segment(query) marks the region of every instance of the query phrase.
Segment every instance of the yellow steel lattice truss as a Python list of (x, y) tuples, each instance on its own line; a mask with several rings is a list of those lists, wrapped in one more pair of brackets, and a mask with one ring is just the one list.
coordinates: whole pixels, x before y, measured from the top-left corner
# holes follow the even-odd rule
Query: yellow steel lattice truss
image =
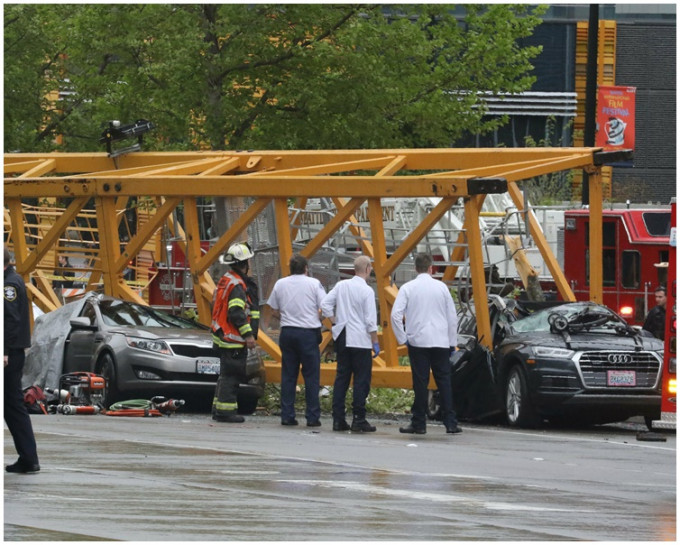
[[(426, 149), (215, 152), (139, 152), (113, 157), (99, 153), (4, 154), (5, 241), (14, 249), (17, 269), (27, 282), (30, 298), (46, 312), (60, 305), (45, 270), (53, 269), (55, 248), (76, 218), (93, 209), (98, 243), (93, 251), (87, 289), (98, 287), (108, 295), (144, 303), (139, 291), (124, 281), (124, 269), (157, 235), (160, 229), (170, 229), (186, 257), (199, 317), (208, 325), (214, 284), (207, 270), (234, 240), (241, 239), (244, 231), (270, 203), (274, 203), (281, 274), (287, 274), (296, 229), (288, 206), (292, 199), (303, 210), (309, 198), (328, 198), (335, 204), (336, 213), (300, 252), (310, 259), (347, 222), (357, 232), (354, 213), (367, 202), (370, 240), (362, 236), (361, 249), (374, 260), (381, 327), (381, 354), (374, 359), (373, 386), (410, 387), (410, 368), (399, 365), (399, 355), (405, 354), (405, 347), (398, 347), (388, 320), (397, 291), (391, 274), (450, 208), (463, 199), (465, 215), (464, 229), (469, 255), (473, 293), (486, 293), (482, 248), (478, 217), (487, 193), (508, 192), (518, 209), (524, 206), (518, 181), (568, 169), (586, 169), (589, 173), (591, 207), (590, 261), (591, 299), (601, 302), (602, 280), (601, 251), (601, 166), (607, 154), (598, 148), (537, 148), (529, 149)], [(437, 197), (440, 201), (389, 256), (386, 248), (381, 198)], [(197, 201), (199, 197), (249, 197), (251, 204), (206, 252), (201, 250)], [(575, 298), (533, 215), (529, 213), (529, 229), (552, 274), (561, 297), (567, 301)], [(121, 212), (132, 201), (150, 200), (156, 208), (123, 246), (120, 239)], [(51, 200), (66, 204), (61, 214), (38, 226), (29, 219), (30, 205)], [(280, 350), (274, 341), (262, 331), (257, 342), (272, 358), (267, 363), (267, 380), (280, 381)], [(478, 336), (489, 347), (491, 336), (486, 298), (477, 298)], [(322, 384), (333, 384), (335, 364), (322, 364)], [(171, 218), (178, 205), (183, 205), (183, 226), (178, 227)], [(449, 261), (460, 262), (466, 249), (457, 245)], [(453, 279), (456, 265), (447, 266), (443, 280)]]

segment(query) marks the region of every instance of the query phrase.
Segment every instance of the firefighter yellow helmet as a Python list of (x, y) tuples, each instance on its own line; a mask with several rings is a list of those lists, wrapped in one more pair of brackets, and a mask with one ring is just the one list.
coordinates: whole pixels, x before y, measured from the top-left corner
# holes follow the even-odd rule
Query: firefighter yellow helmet
[(221, 262), (224, 264), (234, 264), (247, 261), (254, 256), (254, 254), (248, 243), (236, 243), (229, 247), (228, 251), (222, 256)]

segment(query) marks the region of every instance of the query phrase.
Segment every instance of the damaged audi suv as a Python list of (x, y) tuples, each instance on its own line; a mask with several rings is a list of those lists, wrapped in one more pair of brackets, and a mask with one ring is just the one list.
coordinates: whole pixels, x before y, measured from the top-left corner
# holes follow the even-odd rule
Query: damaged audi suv
[[(473, 418), (499, 412), (504, 413), (508, 424), (513, 427), (536, 427), (545, 419), (558, 423), (576, 423), (599, 424), (625, 420), (633, 416), (643, 416), (648, 421), (658, 417), (661, 403), (660, 380), (664, 344), (646, 332), (630, 326), (607, 307), (590, 302), (559, 303), (538, 305), (492, 296), (490, 310), (494, 349), (489, 353), (473, 341), (468, 351), (461, 352), (453, 363), (452, 380), (455, 404), (462, 417)], [(476, 338), (476, 319), (470, 306), (459, 318), (459, 332), (463, 340)], [(466, 397), (474, 395), (480, 396), (474, 407)]]

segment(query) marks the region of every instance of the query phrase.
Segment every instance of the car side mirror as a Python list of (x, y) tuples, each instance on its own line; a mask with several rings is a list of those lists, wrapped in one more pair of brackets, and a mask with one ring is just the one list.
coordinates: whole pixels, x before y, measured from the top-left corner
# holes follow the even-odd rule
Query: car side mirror
[(71, 318), (70, 323), (72, 329), (87, 330), (96, 331), (97, 327), (91, 324), (89, 319), (85, 317), (77, 317)]

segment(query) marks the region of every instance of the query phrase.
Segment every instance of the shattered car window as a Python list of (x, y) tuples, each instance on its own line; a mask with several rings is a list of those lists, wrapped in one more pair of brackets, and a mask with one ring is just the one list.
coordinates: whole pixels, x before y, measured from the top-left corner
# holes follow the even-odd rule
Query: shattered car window
[(609, 322), (621, 323), (621, 320), (612, 312), (601, 306), (596, 306), (586, 303), (581, 304), (573, 304), (563, 305), (538, 311), (531, 315), (512, 323), (512, 329), (519, 333), (536, 331), (547, 332), (551, 330), (550, 323), (550, 315), (559, 314), (567, 320), (571, 326), (573, 324), (585, 325), (592, 324), (592, 329), (600, 327)]

